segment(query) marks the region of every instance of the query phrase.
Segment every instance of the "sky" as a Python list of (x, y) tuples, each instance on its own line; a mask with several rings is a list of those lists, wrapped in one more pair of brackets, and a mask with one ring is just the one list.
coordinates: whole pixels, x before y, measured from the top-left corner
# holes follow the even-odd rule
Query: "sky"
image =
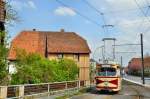
[[(97, 48), (103, 45), (102, 39), (108, 37), (117, 38), (116, 44), (129, 44), (133, 43), (140, 44), (140, 33), (143, 33), (144, 37), (144, 54), (150, 53), (150, 46), (149, 42), (150, 34), (149, 32), (150, 28), (150, 17), (149, 19), (150, 12), (149, 3), (150, 5), (150, 0), (8, 0), (14, 9), (17, 11), (20, 21), (13, 24), (13, 26), (9, 25), (7, 26), (11, 40), (20, 32), (24, 30), (30, 30), (35, 29), (41, 31), (59, 31), (63, 28), (67, 31), (75, 32), (81, 36), (86, 39), (92, 52), (90, 57), (98, 60), (102, 58), (101, 49)], [(121, 46), (116, 48), (116, 52), (137, 52), (135, 53), (125, 53), (127, 54), (120, 53), (116, 53), (116, 60), (119, 62), (122, 55), (124, 66), (126, 66), (129, 60), (133, 57), (140, 57), (140, 46)], [(103, 28), (103, 25), (113, 25), (113, 27), (107, 27)], [(104, 14), (102, 16), (100, 12)], [(89, 3), (92, 7), (88, 5)], [(106, 50), (109, 51), (110, 48)], [(62, 3), (57, 2), (61, 1)], [(91, 8), (94, 7), (95, 9)]]

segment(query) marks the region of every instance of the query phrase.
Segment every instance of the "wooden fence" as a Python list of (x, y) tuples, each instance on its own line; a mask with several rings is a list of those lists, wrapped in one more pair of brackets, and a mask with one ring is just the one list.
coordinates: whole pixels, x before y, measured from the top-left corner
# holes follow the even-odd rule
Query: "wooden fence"
[(36, 95), (46, 93), (50, 95), (50, 93), (60, 91), (64, 90), (63, 91), (71, 89), (77, 89), (77, 90), (84, 87), (87, 87), (89, 81), (66, 81), (64, 82), (59, 82), (49, 83), (33, 84), (17, 85), (4, 86), (0, 86), (0, 99), (11, 98), (20, 98), (31, 95)]

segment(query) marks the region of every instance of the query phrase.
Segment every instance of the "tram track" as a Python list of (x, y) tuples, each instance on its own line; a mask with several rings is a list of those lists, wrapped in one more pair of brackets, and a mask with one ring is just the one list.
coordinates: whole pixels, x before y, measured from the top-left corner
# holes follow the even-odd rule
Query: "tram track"
[[(130, 92), (132, 93), (128, 94), (125, 93), (121, 94), (120, 93), (116, 95), (129, 96), (133, 97), (133, 99), (144, 99), (144, 97), (136, 88), (135, 89), (133, 85), (129, 85), (128, 88), (130, 88), (131, 91)], [(132, 91), (134, 92), (131, 92)], [(149, 98), (150, 98), (150, 97), (149, 96)]]
[[(125, 88), (124, 90), (126, 90), (126, 88), (133, 90), (135, 92), (134, 94), (130, 94), (130, 96), (136, 96), (137, 97), (136, 99), (145, 99), (146, 98), (146, 99), (150, 99), (150, 89), (145, 87), (147, 87), (140, 86), (136, 84), (130, 83), (131, 82), (123, 81), (124, 82), (123, 85)], [(124, 94), (122, 94), (123, 96)], [(126, 87), (125, 86), (126, 86)]]
[(94, 87), (92, 88), (90, 89), (92, 90), (88, 90), (88, 92), (84, 94), (79, 96), (75, 96), (70, 99), (150, 99), (150, 89), (148, 88), (143, 87), (135, 84), (123, 81), (122, 87), (122, 91), (121, 89), (118, 93), (113, 92), (109, 92), (101, 91), (100, 92), (95, 89)]
[[(142, 90), (142, 88), (137, 89), (139, 88), (136, 86), (131, 86), (132, 89), (136, 92), (137, 92), (137, 95), (134, 95), (138, 97), (137, 99), (144, 99), (145, 98), (150, 99), (150, 96), (144, 95), (141, 93), (143, 92), (138, 89), (141, 89)], [(150, 92), (150, 90), (146, 91), (149, 92)], [(146, 89), (146, 88), (145, 87), (145, 89)]]

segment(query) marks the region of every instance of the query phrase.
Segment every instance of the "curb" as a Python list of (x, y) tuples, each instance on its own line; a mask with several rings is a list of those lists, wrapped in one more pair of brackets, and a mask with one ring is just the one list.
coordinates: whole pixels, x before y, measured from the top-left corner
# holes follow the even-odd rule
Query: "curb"
[(123, 79), (125, 80), (138, 85), (145, 87), (150, 88), (150, 85), (144, 84), (144, 85), (138, 82), (135, 82), (135, 81), (124, 78)]

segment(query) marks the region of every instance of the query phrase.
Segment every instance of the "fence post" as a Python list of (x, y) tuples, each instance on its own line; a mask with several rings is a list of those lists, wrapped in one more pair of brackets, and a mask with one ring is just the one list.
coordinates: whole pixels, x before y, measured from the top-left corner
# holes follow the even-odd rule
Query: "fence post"
[(48, 93), (48, 98), (50, 95), (50, 84), (48, 82), (48, 91), (47, 89)]
[(18, 86), (16, 92), (16, 96), (20, 98), (20, 97), (24, 97), (24, 86), (22, 85), (20, 86)]
[(66, 81), (65, 89), (67, 90), (68, 88), (67, 83)]
[(80, 89), (80, 79), (78, 82), (78, 89)]
[(7, 97), (7, 86), (1, 86), (0, 89), (0, 99), (6, 99)]
[(89, 87), (90, 85), (90, 81), (89, 80), (85, 80), (85, 87)]
[(69, 92), (68, 94), (68, 88), (67, 81), (65, 85), (65, 90), (68, 96)]
[(50, 91), (50, 85), (48, 83), (48, 94)]

